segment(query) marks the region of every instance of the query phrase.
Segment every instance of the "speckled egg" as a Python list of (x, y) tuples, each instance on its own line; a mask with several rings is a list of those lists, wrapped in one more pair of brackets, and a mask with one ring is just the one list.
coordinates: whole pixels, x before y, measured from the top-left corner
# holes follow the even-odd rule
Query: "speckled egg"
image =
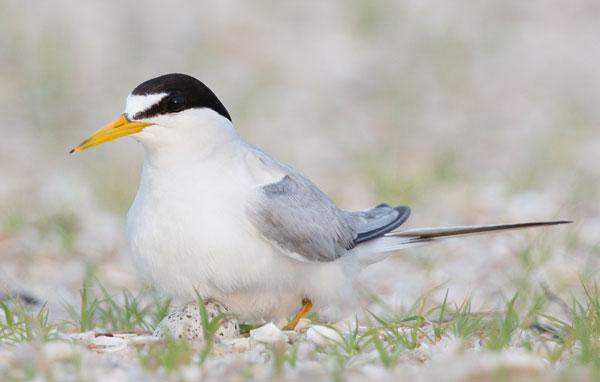
[[(190, 303), (180, 308), (174, 310), (160, 322), (154, 333), (155, 336), (162, 337), (169, 335), (174, 338), (184, 338), (190, 341), (202, 341), (203, 334), (200, 314), (197, 303)], [(214, 339), (217, 340), (228, 338), (235, 338), (240, 335), (238, 319), (232, 318), (226, 318), (223, 322), (215, 334)], [(229, 310), (224, 304), (212, 299), (207, 299), (205, 305), (210, 320), (220, 314), (230, 314)]]

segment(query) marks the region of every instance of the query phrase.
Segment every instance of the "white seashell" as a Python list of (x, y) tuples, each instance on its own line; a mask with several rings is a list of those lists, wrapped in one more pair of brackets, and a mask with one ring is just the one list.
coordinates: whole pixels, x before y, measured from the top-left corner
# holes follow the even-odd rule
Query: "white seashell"
[(344, 339), (342, 335), (334, 329), (324, 326), (318, 325), (314, 325), (308, 329), (306, 334), (308, 339), (317, 345), (321, 346), (329, 344), (338, 343), (342, 342)]
[(125, 349), (127, 345), (125, 340), (121, 338), (117, 337), (100, 336), (91, 341), (90, 347), (92, 350), (104, 352), (114, 352), (119, 351)]
[(270, 343), (281, 342), (288, 342), (288, 336), (279, 329), (272, 321), (260, 327), (250, 331), (250, 338), (258, 342)]

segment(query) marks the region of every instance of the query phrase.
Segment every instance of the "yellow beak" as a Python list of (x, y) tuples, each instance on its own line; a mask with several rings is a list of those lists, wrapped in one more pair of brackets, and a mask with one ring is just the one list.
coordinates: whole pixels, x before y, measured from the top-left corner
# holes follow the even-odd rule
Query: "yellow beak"
[(146, 127), (152, 125), (151, 123), (129, 121), (125, 115), (121, 115), (116, 119), (95, 132), (92, 135), (70, 151), (70, 153), (75, 153), (97, 145), (103, 143), (128, 135), (140, 132)]

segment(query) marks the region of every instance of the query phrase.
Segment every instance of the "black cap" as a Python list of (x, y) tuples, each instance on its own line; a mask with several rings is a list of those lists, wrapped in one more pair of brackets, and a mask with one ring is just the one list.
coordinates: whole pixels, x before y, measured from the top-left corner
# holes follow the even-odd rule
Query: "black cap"
[(177, 73), (163, 75), (149, 80), (137, 86), (132, 92), (133, 95), (144, 95), (166, 93), (167, 95), (159, 102), (146, 110), (137, 113), (129, 118), (136, 120), (150, 118), (159, 115), (174, 113), (193, 108), (209, 108), (231, 121), (231, 118), (227, 110), (214, 93), (203, 83), (195, 78), (188, 75)]

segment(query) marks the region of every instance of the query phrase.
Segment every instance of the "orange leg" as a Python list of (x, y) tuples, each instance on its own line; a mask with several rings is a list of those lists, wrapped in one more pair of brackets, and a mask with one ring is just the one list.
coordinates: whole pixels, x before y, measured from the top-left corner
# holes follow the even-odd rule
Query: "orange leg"
[(310, 299), (306, 298), (302, 298), (302, 305), (294, 317), (284, 328), (284, 330), (294, 330), (299, 321), (310, 311), (312, 307), (312, 303)]

